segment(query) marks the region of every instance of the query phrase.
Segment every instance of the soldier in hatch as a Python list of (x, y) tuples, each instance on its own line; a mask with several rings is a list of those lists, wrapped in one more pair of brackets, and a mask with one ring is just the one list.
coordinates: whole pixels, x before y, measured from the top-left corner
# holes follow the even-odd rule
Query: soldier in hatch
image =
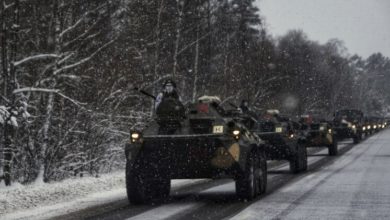
[(163, 83), (163, 91), (159, 93), (156, 99), (155, 107), (157, 118), (158, 123), (160, 127), (159, 130), (160, 134), (171, 134), (175, 133), (175, 131), (181, 127), (181, 123), (185, 116), (185, 109), (182, 103), (179, 95), (176, 88), (176, 83), (172, 80), (168, 80)]
[(159, 93), (157, 97), (156, 96), (155, 109), (157, 110), (159, 106), (163, 101), (164, 99), (168, 98), (172, 98), (177, 100), (181, 103), (181, 99), (177, 91), (176, 83), (172, 80), (166, 80), (163, 84), (163, 91)]
[(249, 110), (249, 105), (248, 101), (244, 99), (244, 101), (243, 99), (240, 105), (240, 107), (239, 107), (242, 112), (242, 113), (247, 114), (249, 113), (250, 109)]

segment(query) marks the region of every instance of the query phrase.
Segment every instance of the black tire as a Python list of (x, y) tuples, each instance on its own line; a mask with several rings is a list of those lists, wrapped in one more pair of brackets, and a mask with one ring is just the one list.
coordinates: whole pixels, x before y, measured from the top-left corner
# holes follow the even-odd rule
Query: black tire
[(266, 192), (267, 186), (267, 163), (265, 154), (263, 154), (263, 155), (260, 162), (260, 167), (262, 172), (261, 172), (260, 189), (260, 195), (264, 194)]
[(353, 142), (354, 144), (358, 144), (362, 139), (362, 135), (359, 131), (353, 138)]
[(334, 156), (338, 155), (338, 141), (336, 136), (334, 135), (332, 139), (332, 144), (331, 144), (328, 146), (328, 150), (329, 156)]
[(297, 155), (295, 156), (294, 157), (294, 158), (289, 160), (290, 168), (291, 173), (299, 173), (298, 157)]
[(307, 171), (308, 167), (308, 161), (307, 148), (304, 146), (299, 147), (301, 148), (301, 153), (302, 151), (301, 158), (301, 162), (300, 171), (305, 172), (303, 171)]
[(296, 155), (289, 161), (290, 165), (290, 171), (293, 173), (297, 173), (308, 170), (307, 169), (307, 149), (304, 145), (298, 144), (297, 145)]
[(265, 192), (266, 188), (266, 165), (264, 166), (265, 159), (258, 154), (254, 152), (249, 155), (247, 160), (247, 164), (244, 172), (241, 177), (240, 175), (235, 182), (236, 186), (236, 190), (237, 196), (241, 198), (249, 201), (255, 198), (259, 195)]
[(168, 197), (170, 192), (170, 180), (162, 178), (146, 178), (138, 172), (131, 167), (128, 162), (126, 169), (126, 186), (128, 199), (130, 203), (135, 205), (152, 203), (156, 202), (160, 202), (164, 199)]

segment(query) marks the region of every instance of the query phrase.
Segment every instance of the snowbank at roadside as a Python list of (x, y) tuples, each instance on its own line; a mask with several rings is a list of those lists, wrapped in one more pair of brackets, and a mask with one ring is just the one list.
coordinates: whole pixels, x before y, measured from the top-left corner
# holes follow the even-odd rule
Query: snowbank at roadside
[(74, 200), (76, 198), (81, 198), (97, 192), (102, 192), (111, 191), (115, 189), (125, 189), (124, 171), (104, 175), (99, 178), (93, 177), (89, 177), (73, 179), (68, 179), (60, 182), (25, 185), (15, 183), (10, 187), (0, 187), (0, 216), (4, 214), (14, 212), (19, 210), (23, 210), (46, 206), (56, 204), (60, 202), (65, 202)]
[[(115, 173), (103, 175), (99, 178), (91, 177), (87, 177), (74, 179), (70, 179), (59, 182), (26, 185), (16, 184), (10, 187), (0, 186), (0, 219), (42, 219), (51, 218), (95, 206), (121, 200), (126, 199), (125, 180), (124, 171), (119, 171)], [(172, 183), (172, 188), (176, 188), (191, 184), (200, 180), (174, 180)]]

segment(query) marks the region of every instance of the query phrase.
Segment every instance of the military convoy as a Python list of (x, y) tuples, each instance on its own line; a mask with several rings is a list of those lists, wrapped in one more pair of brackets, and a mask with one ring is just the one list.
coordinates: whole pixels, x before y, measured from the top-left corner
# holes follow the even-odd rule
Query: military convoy
[(189, 179), (208, 178), (213, 179), (230, 178), (235, 181), (236, 192), (239, 197), (248, 200), (253, 199), (259, 195), (265, 193), (267, 185), (267, 160), (285, 160), (289, 162), (291, 173), (297, 173), (307, 170), (307, 147), (327, 147), (331, 156), (338, 155), (338, 139), (351, 138), (357, 143), (370, 133), (387, 126), (386, 122), (375, 117), (364, 118), (362, 112), (357, 110), (341, 110), (336, 113), (333, 121), (326, 120), (310, 115), (303, 115), (299, 120), (295, 121), (288, 117), (280, 114), (278, 110), (269, 110), (263, 114), (239, 111), (235, 105), (231, 108), (225, 108), (218, 97), (203, 96), (195, 102), (184, 106), (176, 99), (165, 98), (158, 107), (154, 119), (142, 130), (131, 130), (130, 135), (130, 141), (125, 145), (126, 167), (126, 183), (128, 198), (131, 204), (140, 204), (160, 201), (169, 196), (171, 179)]
[(384, 118), (379, 117), (375, 116), (372, 116), (368, 117), (370, 124), (371, 129), (373, 133), (377, 132), (386, 127), (386, 123), (384, 119)]

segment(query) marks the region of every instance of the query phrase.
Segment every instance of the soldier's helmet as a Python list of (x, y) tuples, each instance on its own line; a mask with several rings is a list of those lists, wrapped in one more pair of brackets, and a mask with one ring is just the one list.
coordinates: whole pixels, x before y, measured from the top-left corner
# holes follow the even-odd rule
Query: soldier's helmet
[(243, 106), (248, 107), (249, 103), (248, 100), (244, 99), (241, 101), (241, 106)]
[(165, 81), (164, 80), (163, 87), (164, 92), (168, 93), (172, 93), (176, 88), (176, 84), (173, 80), (169, 79)]

